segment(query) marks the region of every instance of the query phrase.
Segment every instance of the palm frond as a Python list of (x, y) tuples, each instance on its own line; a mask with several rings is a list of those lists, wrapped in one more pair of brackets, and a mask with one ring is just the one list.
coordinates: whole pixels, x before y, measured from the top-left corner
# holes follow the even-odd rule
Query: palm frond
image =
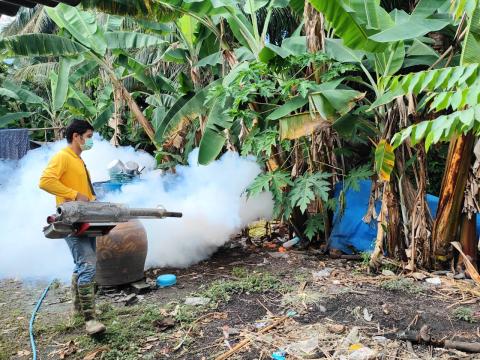
[(20, 68), (16, 69), (14, 77), (16, 81), (21, 82), (29, 82), (37, 86), (44, 85), (49, 81), (49, 77), (51, 72), (57, 72), (59, 64), (58, 62), (48, 62), (44, 63), (30, 64)]
[(19, 35), (33, 33), (46, 33), (50, 34), (55, 32), (56, 26), (46, 13), (44, 6), (38, 5), (33, 8), (27, 8), (21, 7), (14, 20), (14, 21), (4, 28), (2, 32), (3, 36)]

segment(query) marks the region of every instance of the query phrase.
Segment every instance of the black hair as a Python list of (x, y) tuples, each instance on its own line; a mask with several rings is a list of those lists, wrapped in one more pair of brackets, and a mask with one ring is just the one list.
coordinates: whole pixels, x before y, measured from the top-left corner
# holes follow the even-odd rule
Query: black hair
[(82, 136), (84, 134), (89, 130), (95, 131), (92, 125), (88, 122), (83, 120), (73, 120), (71, 124), (66, 128), (66, 138), (68, 143), (72, 143), (74, 133), (76, 133)]

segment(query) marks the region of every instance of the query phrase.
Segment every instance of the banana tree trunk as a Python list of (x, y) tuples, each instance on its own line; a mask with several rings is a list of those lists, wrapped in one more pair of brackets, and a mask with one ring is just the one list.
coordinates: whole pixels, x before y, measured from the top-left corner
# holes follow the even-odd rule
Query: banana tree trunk
[(151, 124), (145, 116), (131, 95), (126, 88), (121, 84), (124, 98), (125, 99), (130, 110), (143, 128), (145, 132), (152, 142), (155, 143), (155, 132)]
[[(461, 217), (461, 225), (460, 242), (464, 253), (469, 259), (476, 268), (477, 266), (477, 244), (476, 221), (476, 213), (469, 219), (467, 214), (463, 213)], [(459, 266), (462, 267), (463, 261), (462, 255), (459, 260)]]
[(452, 256), (450, 243), (457, 239), (461, 217), (461, 211), (464, 197), (464, 193), (472, 157), (474, 137), (471, 133), (457, 138), (451, 142), (444, 175), (442, 183), (439, 202), (432, 236), (435, 261), (442, 262), (449, 260)]

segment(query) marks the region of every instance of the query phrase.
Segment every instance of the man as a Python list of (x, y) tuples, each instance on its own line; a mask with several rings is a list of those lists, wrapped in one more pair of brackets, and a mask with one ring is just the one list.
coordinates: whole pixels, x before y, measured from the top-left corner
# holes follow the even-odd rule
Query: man
[[(80, 155), (84, 151), (91, 149), (93, 145), (93, 128), (88, 122), (81, 120), (75, 120), (66, 128), (66, 135), (68, 146), (61, 150), (51, 159), (40, 180), (40, 188), (56, 196), (57, 205), (67, 201), (95, 201), (95, 196), (88, 171)], [(70, 249), (75, 265), (72, 281), (72, 292), (74, 313), (79, 315), (83, 314), (86, 324), (86, 330), (88, 334), (92, 335), (101, 333), (105, 331), (105, 326), (96, 319), (95, 308), (95, 301), (94, 282), (96, 266), (96, 239), (91, 237), (78, 237), (70, 236), (65, 239)]]

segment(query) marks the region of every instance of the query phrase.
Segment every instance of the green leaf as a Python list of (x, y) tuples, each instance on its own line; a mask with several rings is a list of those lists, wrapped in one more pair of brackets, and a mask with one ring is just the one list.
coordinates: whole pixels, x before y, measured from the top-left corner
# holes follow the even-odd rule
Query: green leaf
[(331, 90), (324, 90), (319, 92), (311, 93), (309, 96), (312, 108), (319, 113), (322, 118), (329, 121), (333, 121), (350, 111), (354, 107), (355, 103), (364, 98), (365, 94), (354, 90), (335, 89)]
[(313, 174), (308, 173), (300, 176), (294, 181), (294, 184), (289, 194), (289, 200), (292, 207), (298, 206), (303, 214), (311, 202), (317, 198), (322, 199), (325, 203), (328, 199), (328, 195), (330, 190), (330, 184), (327, 180), (331, 175), (327, 173), (318, 172)]
[(393, 147), (383, 138), (376, 147), (375, 152), (375, 169), (381, 181), (386, 181), (386, 182), (390, 181), (390, 177), (394, 167), (395, 156)]
[(200, 142), (198, 162), (203, 165), (206, 165), (215, 159), (220, 153), (226, 141), (226, 137), (224, 133), (224, 130), (230, 129), (233, 123), (233, 118), (227, 114), (226, 110), (231, 106), (232, 100), (230, 100), (225, 106), (219, 101), (215, 102), (208, 116), (207, 122), (205, 126), (205, 131)]
[(455, 112), (451, 114), (440, 116), (433, 120), (421, 122), (406, 128), (396, 134), (392, 140), (393, 147), (398, 147), (404, 141), (409, 138), (415, 145), (425, 138), (425, 145), (427, 152), (431, 145), (441, 141), (446, 142), (450, 141), (452, 137), (472, 131), (478, 132), (480, 129), (480, 104), (468, 109)]
[(118, 63), (125, 67), (128, 71), (133, 72), (133, 77), (144, 84), (148, 89), (152, 91), (157, 93), (164, 92), (170, 92), (172, 93), (176, 91), (174, 83), (168, 79), (159, 74), (155, 76), (149, 74), (147, 67), (143, 64), (130, 57), (121, 54), (118, 58)]
[(394, 25), (394, 23), (390, 16), (380, 5), (380, 0), (345, 0), (345, 4), (347, 5), (354, 11), (352, 15), (356, 17), (360, 23), (365, 24), (367, 29), (383, 30)]
[(403, 22), (383, 31), (369, 37), (372, 40), (381, 43), (387, 43), (406, 40), (414, 39), (427, 34), (431, 32), (438, 31), (449, 25), (449, 21), (433, 19), (428, 19), (417, 16), (410, 16), (408, 21), (404, 23)]
[(97, 130), (104, 126), (109, 120), (112, 116), (114, 112), (114, 104), (112, 103), (101, 111), (99, 115), (94, 119), (92, 123), (93, 127)]
[(2, 96), (16, 100), (19, 100), (19, 98), (17, 94), (15, 92), (5, 88), (0, 88), (0, 96)]
[(414, 11), (412, 13), (413, 16), (426, 17), (428, 17), (433, 14), (439, 9), (447, 3), (450, 1), (448, 0), (420, 0), (415, 7)]
[(308, 103), (308, 99), (300, 96), (297, 96), (289, 100), (283, 105), (278, 108), (269, 115), (266, 119), (267, 120), (276, 120), (283, 117), (288, 115), (292, 112), (299, 109)]
[(24, 56), (28, 57), (43, 56), (76, 56), (89, 50), (79, 43), (66, 38), (55, 35), (47, 34), (29, 34), (25, 35), (17, 35), (3, 38), (0, 42), (0, 50), (7, 50), (7, 56)]
[(0, 128), (4, 127), (15, 121), (16, 121), (30, 116), (34, 114), (30, 112), (18, 112), (14, 113), (10, 113), (2, 116), (0, 116)]
[(222, 63), (222, 53), (220, 52), (216, 52), (201, 59), (197, 64), (198, 67), (210, 66), (214, 66)]
[(325, 50), (327, 55), (331, 58), (340, 62), (346, 62), (346, 63), (350, 62), (357, 63), (362, 61), (366, 54), (364, 51), (351, 49), (343, 45), (343, 41), (340, 39), (330, 39), (326, 38), (326, 48)]
[(177, 102), (168, 112), (162, 122), (156, 134), (157, 141), (160, 142), (168, 136), (185, 122), (193, 120), (202, 114), (206, 114), (208, 111), (208, 107), (204, 104), (210, 89), (218, 85), (222, 80), (217, 80), (200, 90), (192, 97), (181, 97)]
[(125, 50), (132, 49), (138, 49), (153, 46), (157, 46), (167, 44), (167, 42), (163, 39), (158, 36), (135, 32), (108, 32), (104, 34), (108, 50), (109, 49), (121, 49)]
[(253, 197), (263, 192), (268, 191), (272, 193), (276, 203), (282, 203), (284, 195), (284, 191), (287, 186), (293, 185), (293, 183), (288, 172), (280, 170), (275, 170), (275, 171), (264, 173), (257, 176), (253, 182), (249, 186), (246, 190), (248, 197)]
[(355, 50), (362, 50), (372, 52), (382, 52), (386, 50), (387, 45), (376, 41), (369, 38), (369, 35), (365, 27), (358, 23), (353, 15), (344, 6), (341, 1), (335, 0), (310, 0), (311, 4), (320, 12), (325, 16), (329, 23), (334, 29), (337, 36), (341, 37), (345, 46)]
[(410, 92), (416, 95), (420, 94), (421, 92), (436, 91), (444, 91), (454, 89), (457, 87), (467, 87), (475, 84), (480, 75), (479, 68), (480, 65), (478, 63), (468, 65), (437, 69), (435, 70), (415, 72), (404, 76), (397, 76), (392, 78), (390, 84), (390, 91), (397, 92), (400, 88), (405, 94)]
[(269, 1), (267, 0), (245, 0), (244, 11), (248, 14), (253, 14), (261, 8), (268, 4)]
[(190, 48), (193, 48), (194, 44), (196, 40), (196, 34), (197, 28), (199, 23), (198, 20), (193, 17), (188, 15), (184, 15), (184, 16), (177, 20), (177, 26), (182, 35), (183, 40), (188, 44)]
[(354, 191), (360, 191), (359, 181), (370, 179), (369, 178), (375, 173), (371, 170), (370, 165), (367, 164), (362, 166), (352, 169), (345, 178), (343, 184), (343, 191), (348, 191), (346, 190), (351, 189)]
[(82, 11), (75, 7), (74, 7), (61, 3), (54, 8), (46, 7), (45, 10), (50, 18), (54, 21), (59, 28), (66, 29), (78, 42), (91, 49), (102, 56), (105, 54), (107, 48), (107, 44), (102, 32), (97, 23), (95, 15), (93, 13)]
[(68, 91), (67, 98), (72, 98), (77, 100), (82, 104), (84, 109), (89, 113), (92, 115), (96, 114), (97, 111), (93, 102), (90, 98), (79, 89), (78, 88), (74, 86), (70, 86)]
[(463, 65), (471, 64), (475, 64), (479, 62), (480, 52), (480, 5), (479, 1), (477, 1), (472, 15), (468, 21), (467, 28), (467, 32), (465, 40), (462, 47), (462, 52), (460, 62)]
[(32, 92), (23, 88), (20, 86), (15, 84), (9, 80), (4, 80), (3, 85), (5, 89), (15, 93), (19, 100), (27, 104), (42, 104), (44, 103), (44, 99), (38, 96)]
[(86, 62), (73, 72), (70, 76), (69, 81), (73, 84), (74, 84), (79, 80), (92, 74), (93, 72), (98, 71), (98, 67), (99, 67), (98, 63), (94, 61), (86, 61)]
[(306, 224), (306, 228), (304, 233), (307, 238), (311, 241), (314, 237), (316, 235), (324, 231), (324, 223), (323, 216), (320, 214), (315, 214), (307, 219)]
[[(149, 0), (142, 1), (124, 0), (117, 0), (113, 1), (109, 0), (82, 0), (82, 7), (85, 9), (94, 9), (106, 13), (117, 15), (132, 17), (132, 18), (152, 21), (156, 21), (160, 23), (167, 23), (181, 16), (183, 10), (178, 2), (168, 2), (164, 1), (160, 2)], [(203, 2), (208, 3), (208, 1)]]
[(66, 100), (69, 87), (70, 69), (74, 66), (78, 65), (84, 60), (82, 56), (74, 58), (66, 57), (62, 57), (60, 60), (58, 78), (56, 82), (56, 89), (54, 90), (53, 109), (57, 111), (62, 108)]

